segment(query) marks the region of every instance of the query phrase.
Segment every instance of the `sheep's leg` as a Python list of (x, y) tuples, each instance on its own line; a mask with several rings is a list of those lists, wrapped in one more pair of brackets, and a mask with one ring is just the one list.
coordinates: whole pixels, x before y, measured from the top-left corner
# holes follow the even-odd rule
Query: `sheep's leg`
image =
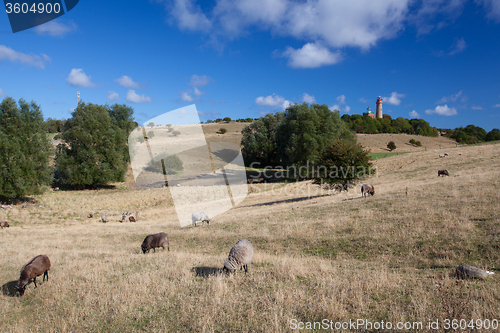
[(45, 271), (43, 277), (43, 283), (45, 280), (46, 277), (48, 282), (49, 279), (48, 274), (48, 271)]
[(245, 271), (246, 274), (248, 271), (248, 265), (246, 265), (248, 264), (244, 265)]
[(154, 254), (155, 252), (155, 248), (153, 246)]
[(34, 277), (33, 280), (33, 282), (35, 286), (35, 288), (37, 288), (36, 279), (36, 277)]

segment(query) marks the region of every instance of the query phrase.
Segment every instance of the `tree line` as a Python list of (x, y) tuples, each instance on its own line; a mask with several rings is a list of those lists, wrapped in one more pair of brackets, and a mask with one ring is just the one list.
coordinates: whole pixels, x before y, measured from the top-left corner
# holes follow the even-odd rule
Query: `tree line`
[(423, 136), (436, 137), (438, 136), (438, 129), (435, 127), (431, 127), (429, 123), (422, 119), (411, 119), (411, 120), (401, 117), (394, 119), (389, 115), (385, 114), (384, 113), (383, 118), (377, 118), (375, 119), (368, 116), (344, 114), (341, 118), (345, 121), (351, 130), (357, 133), (375, 134), (382, 133), (391, 133), (400, 134), (398, 133), (414, 134)]
[[(28, 103), (21, 98), (17, 103), (12, 97), (5, 97), (0, 105), (0, 200), (5, 200), (40, 193), (44, 185), (65, 186), (78, 189), (103, 185), (115, 181), (123, 181), (130, 160), (127, 141), (129, 133), (138, 125), (133, 118), (133, 109), (124, 104), (104, 105), (80, 102), (69, 120), (61, 121), (49, 120), (45, 122), (39, 105), (34, 102)], [(54, 150), (47, 133), (59, 133), (62, 140)], [(52, 156), (55, 163), (51, 164)]]
[(279, 174), (289, 178), (314, 179), (318, 183), (330, 183), (340, 184), (344, 188), (348, 187), (350, 182), (370, 175), (373, 171), (368, 153), (357, 141), (356, 137), (345, 122), (341, 119), (338, 111), (332, 112), (327, 105), (314, 104), (310, 106), (306, 103), (296, 104), (288, 106), (285, 112), (279, 112), (259, 118), (243, 129), (242, 146), (242, 152), (246, 166), (254, 168), (277, 168)]

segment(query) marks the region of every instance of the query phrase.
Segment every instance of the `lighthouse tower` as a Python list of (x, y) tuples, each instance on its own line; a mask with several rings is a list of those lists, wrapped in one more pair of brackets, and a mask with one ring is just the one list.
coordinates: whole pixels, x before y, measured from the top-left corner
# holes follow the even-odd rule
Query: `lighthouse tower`
[(382, 104), (383, 98), (382, 100), (381, 96), (378, 96), (376, 103), (376, 118), (383, 118), (382, 108)]

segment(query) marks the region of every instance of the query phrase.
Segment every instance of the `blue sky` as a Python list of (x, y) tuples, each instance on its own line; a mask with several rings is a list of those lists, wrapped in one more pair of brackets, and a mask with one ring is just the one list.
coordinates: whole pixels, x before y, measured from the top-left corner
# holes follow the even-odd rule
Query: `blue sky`
[(355, 1), (333, 0), (300, 1), (296, 0), (218, 0), (214, 1), (166, 0), (141, 0), (101, 1), (81, 0), (72, 11), (51, 22), (19, 33), (12, 33), (6, 12), (0, 14), (0, 100), (7, 96), (40, 103), (45, 118), (68, 119), (77, 103), (78, 90), (83, 101), (95, 103), (124, 103), (134, 108), (136, 121), (141, 123), (159, 115), (195, 103), (202, 121), (228, 116), (234, 119), (259, 116), (284, 109), (289, 103), (302, 102), (325, 104), (344, 113), (361, 114), (369, 105), (374, 111), (377, 95), (384, 97), (383, 111), (393, 117), (423, 118), (436, 127), (451, 128), (473, 124), (488, 130), (500, 127), (500, 0), (359, 0)]

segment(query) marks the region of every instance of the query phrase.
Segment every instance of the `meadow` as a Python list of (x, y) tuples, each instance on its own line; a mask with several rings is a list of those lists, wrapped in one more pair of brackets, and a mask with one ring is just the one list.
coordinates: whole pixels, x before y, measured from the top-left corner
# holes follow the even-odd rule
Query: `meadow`
[[(378, 173), (367, 181), (375, 186), (375, 195), (361, 199), (359, 186), (340, 194), (333, 194), (309, 182), (249, 184), (249, 196), (235, 208), (214, 218), (209, 226), (180, 228), (168, 189), (136, 189), (130, 170), (127, 181), (104, 189), (79, 191), (49, 191), (28, 201), (0, 210), (0, 220), (9, 220), (11, 227), (0, 230), (0, 285), (0, 332), (288, 332), (308, 322), (344, 323), (358, 320), (407, 324), (408, 332), (429, 332), (428, 322), (439, 320), (437, 332), (445, 332), (444, 319), (471, 320), (500, 320), (500, 205), (500, 144), (487, 144), (445, 149), (431, 149), (374, 160)], [(14, 289), (22, 265), (38, 254), (47, 254), (51, 260), (50, 279), (36, 289), (30, 283), (23, 297), (16, 297)], [(243, 237), (253, 242), (255, 256), (247, 274), (241, 271), (229, 276), (218, 273), (232, 246)], [(146, 234), (168, 232), (171, 251), (161, 250), (144, 255), (139, 247)], [(483, 280), (457, 280), (453, 274), (459, 264), (469, 264), (497, 273)], [(138, 223), (118, 222), (123, 211), (141, 212)], [(392, 330), (362, 326), (355, 329), (348, 327), (343, 332), (383, 332)], [(437, 177), (438, 169), (448, 169), (451, 177)], [(104, 211), (111, 221), (105, 224), (98, 220)], [(315, 329), (299, 331), (325, 331), (317, 325)], [(438, 158), (446, 150), (450, 157)], [(470, 328), (461, 331), (490, 331)], [(92, 211), (96, 218), (86, 217)]]

